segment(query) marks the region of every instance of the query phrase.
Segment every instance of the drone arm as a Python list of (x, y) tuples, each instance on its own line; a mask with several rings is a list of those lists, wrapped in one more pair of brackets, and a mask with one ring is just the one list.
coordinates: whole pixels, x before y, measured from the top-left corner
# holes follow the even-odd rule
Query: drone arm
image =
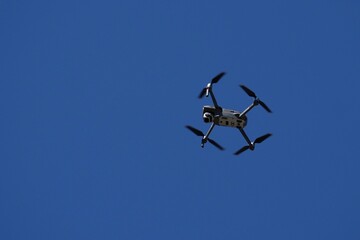
[(252, 142), (251, 141), (243, 129), (244, 128), (239, 128), (241, 127), (238, 128), (241, 133), (248, 144), (249, 146), (253, 146)]
[(214, 94), (212, 90), (212, 88), (208, 88), (210, 89), (208, 90), (213, 102), (215, 107), (218, 108), (219, 108), (219, 106), (217, 102)]
[(256, 106), (260, 103), (256, 100), (254, 100), (254, 102), (247, 108), (241, 113), (239, 117), (241, 117), (245, 115)]
[(202, 142), (202, 146), (206, 143), (208, 139), (210, 134), (211, 134), (212, 131), (215, 126), (215, 122), (214, 124), (213, 122), (205, 136), (203, 137)]

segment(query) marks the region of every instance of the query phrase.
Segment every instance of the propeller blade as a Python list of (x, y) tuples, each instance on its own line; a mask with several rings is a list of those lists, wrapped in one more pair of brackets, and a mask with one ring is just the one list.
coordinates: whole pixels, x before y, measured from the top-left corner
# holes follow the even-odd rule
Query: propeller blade
[(260, 100), (259, 99), (259, 103), (267, 112), (272, 113), (272, 112), (268, 106), (263, 102)]
[(206, 93), (206, 88), (203, 88), (198, 97), (199, 99), (203, 98)]
[(213, 140), (208, 138), (208, 141), (213, 145), (219, 149), (222, 150), (224, 150), (224, 148), (219, 144)]
[(199, 130), (191, 126), (187, 125), (186, 128), (187, 128), (195, 134), (195, 135), (203, 137), (204, 136), (203, 132), (202, 132)]
[(245, 151), (249, 149), (250, 148), (247, 144), (247, 146), (245, 146), (240, 149), (236, 152), (235, 151), (234, 155), (238, 155)]
[(212, 79), (211, 83), (213, 84), (218, 82), (225, 74), (225, 72), (222, 72), (220, 73)]
[(256, 94), (251, 90), (245, 86), (244, 85), (240, 85), (240, 86), (250, 97), (257, 98)]
[(266, 134), (256, 139), (255, 139), (254, 143), (260, 143), (267, 139), (269, 137), (273, 135), (271, 133), (267, 133), (269, 134)]

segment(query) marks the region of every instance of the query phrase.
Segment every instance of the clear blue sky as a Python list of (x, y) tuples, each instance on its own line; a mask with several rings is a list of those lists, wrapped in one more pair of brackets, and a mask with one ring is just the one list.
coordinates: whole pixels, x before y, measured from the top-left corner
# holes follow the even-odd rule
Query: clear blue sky
[[(360, 152), (359, 143), (360, 101), (358, 97), (360, 86), (360, 1), (195, 1), (191, 0), (173, 1), (85, 1), (75, 0), (43, 1), (2, 0), (0, 8), (0, 239), (188, 239), (360, 239)], [(184, 128), (187, 123), (204, 131), (209, 127), (201, 121), (201, 107), (211, 103), (210, 99), (197, 100), (197, 95), (209, 80), (222, 70), (228, 73), (213, 89), (221, 106), (243, 110), (252, 100), (237, 86), (242, 83), (254, 90), (275, 113), (269, 114), (258, 107), (249, 113), (246, 131), (252, 139), (270, 131), (275, 134), (254, 151), (235, 157), (231, 154), (246, 143), (239, 132), (228, 128), (215, 128), (212, 137), (227, 149), (222, 153), (210, 145), (200, 149), (200, 139)]]

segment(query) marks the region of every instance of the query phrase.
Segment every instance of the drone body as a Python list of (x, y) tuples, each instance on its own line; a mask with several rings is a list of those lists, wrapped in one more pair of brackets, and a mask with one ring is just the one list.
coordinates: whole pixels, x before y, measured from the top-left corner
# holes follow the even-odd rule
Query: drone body
[(209, 123), (212, 122), (216, 124), (216, 125), (223, 126), (239, 128), (244, 128), (247, 124), (247, 119), (246, 115), (243, 115), (240, 119), (241, 112), (234, 110), (226, 109), (222, 109), (222, 108), (218, 111), (216, 107), (212, 106), (204, 106), (203, 109), (203, 119), (205, 123)]
[(255, 93), (245, 86), (240, 84), (240, 86), (249, 96), (254, 98), (252, 104), (242, 112), (236, 110), (226, 109), (219, 106), (217, 102), (214, 94), (212, 90), (212, 85), (220, 80), (226, 73), (222, 72), (212, 79), (212, 81), (200, 92), (199, 98), (202, 98), (205, 94), (207, 98), (210, 95), (215, 106), (209, 106), (207, 105), (203, 107), (203, 119), (205, 123), (211, 123), (210, 128), (206, 134), (204, 134), (199, 130), (190, 126), (185, 126), (195, 134), (202, 137), (201, 146), (204, 147), (204, 144), (208, 141), (220, 150), (224, 150), (224, 148), (216, 142), (208, 137), (216, 125), (237, 128), (241, 133), (248, 144), (237, 151), (233, 154), (237, 155), (249, 149), (254, 150), (256, 143), (260, 143), (272, 135), (269, 133), (264, 135), (256, 139), (252, 142), (247, 135), (244, 130), (247, 124), (247, 119), (246, 115), (250, 110), (256, 106), (260, 105), (267, 111), (271, 113), (271, 110), (257, 97)]

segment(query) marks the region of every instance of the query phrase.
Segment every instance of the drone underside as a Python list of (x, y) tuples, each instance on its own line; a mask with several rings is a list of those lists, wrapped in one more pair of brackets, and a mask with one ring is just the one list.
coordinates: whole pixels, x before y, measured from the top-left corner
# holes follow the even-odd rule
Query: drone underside
[(244, 85), (239, 85), (249, 96), (254, 98), (253, 103), (247, 108), (241, 112), (234, 110), (228, 109), (224, 109), (218, 105), (216, 99), (212, 90), (212, 85), (220, 80), (225, 74), (224, 71), (213, 78), (201, 92), (198, 98), (202, 98), (204, 96), (208, 97), (210, 95), (215, 106), (203, 106), (203, 119), (205, 123), (212, 123), (207, 133), (205, 134), (199, 130), (191, 126), (186, 126), (188, 129), (198, 136), (202, 137), (201, 144), (202, 148), (206, 142), (209, 142), (220, 150), (225, 150), (222, 146), (213, 140), (209, 138), (209, 136), (215, 126), (215, 125), (222, 126), (237, 128), (241, 133), (248, 144), (237, 151), (233, 154), (237, 155), (249, 149), (254, 150), (256, 143), (261, 143), (273, 134), (268, 133), (252, 141), (248, 137), (244, 130), (247, 124), (247, 119), (246, 114), (254, 107), (259, 105), (263, 107), (267, 112), (272, 113), (268, 106), (257, 97), (255, 93)]
[(211, 106), (204, 106), (203, 109), (203, 119), (205, 123), (208, 123), (213, 122), (217, 125), (222, 126), (235, 127), (239, 127), (243, 128), (246, 126), (247, 122), (247, 118), (244, 114), (240, 119), (241, 112), (239, 112), (235, 110), (226, 109), (222, 109), (221, 113), (219, 114), (215, 113), (217, 112), (215, 107)]

